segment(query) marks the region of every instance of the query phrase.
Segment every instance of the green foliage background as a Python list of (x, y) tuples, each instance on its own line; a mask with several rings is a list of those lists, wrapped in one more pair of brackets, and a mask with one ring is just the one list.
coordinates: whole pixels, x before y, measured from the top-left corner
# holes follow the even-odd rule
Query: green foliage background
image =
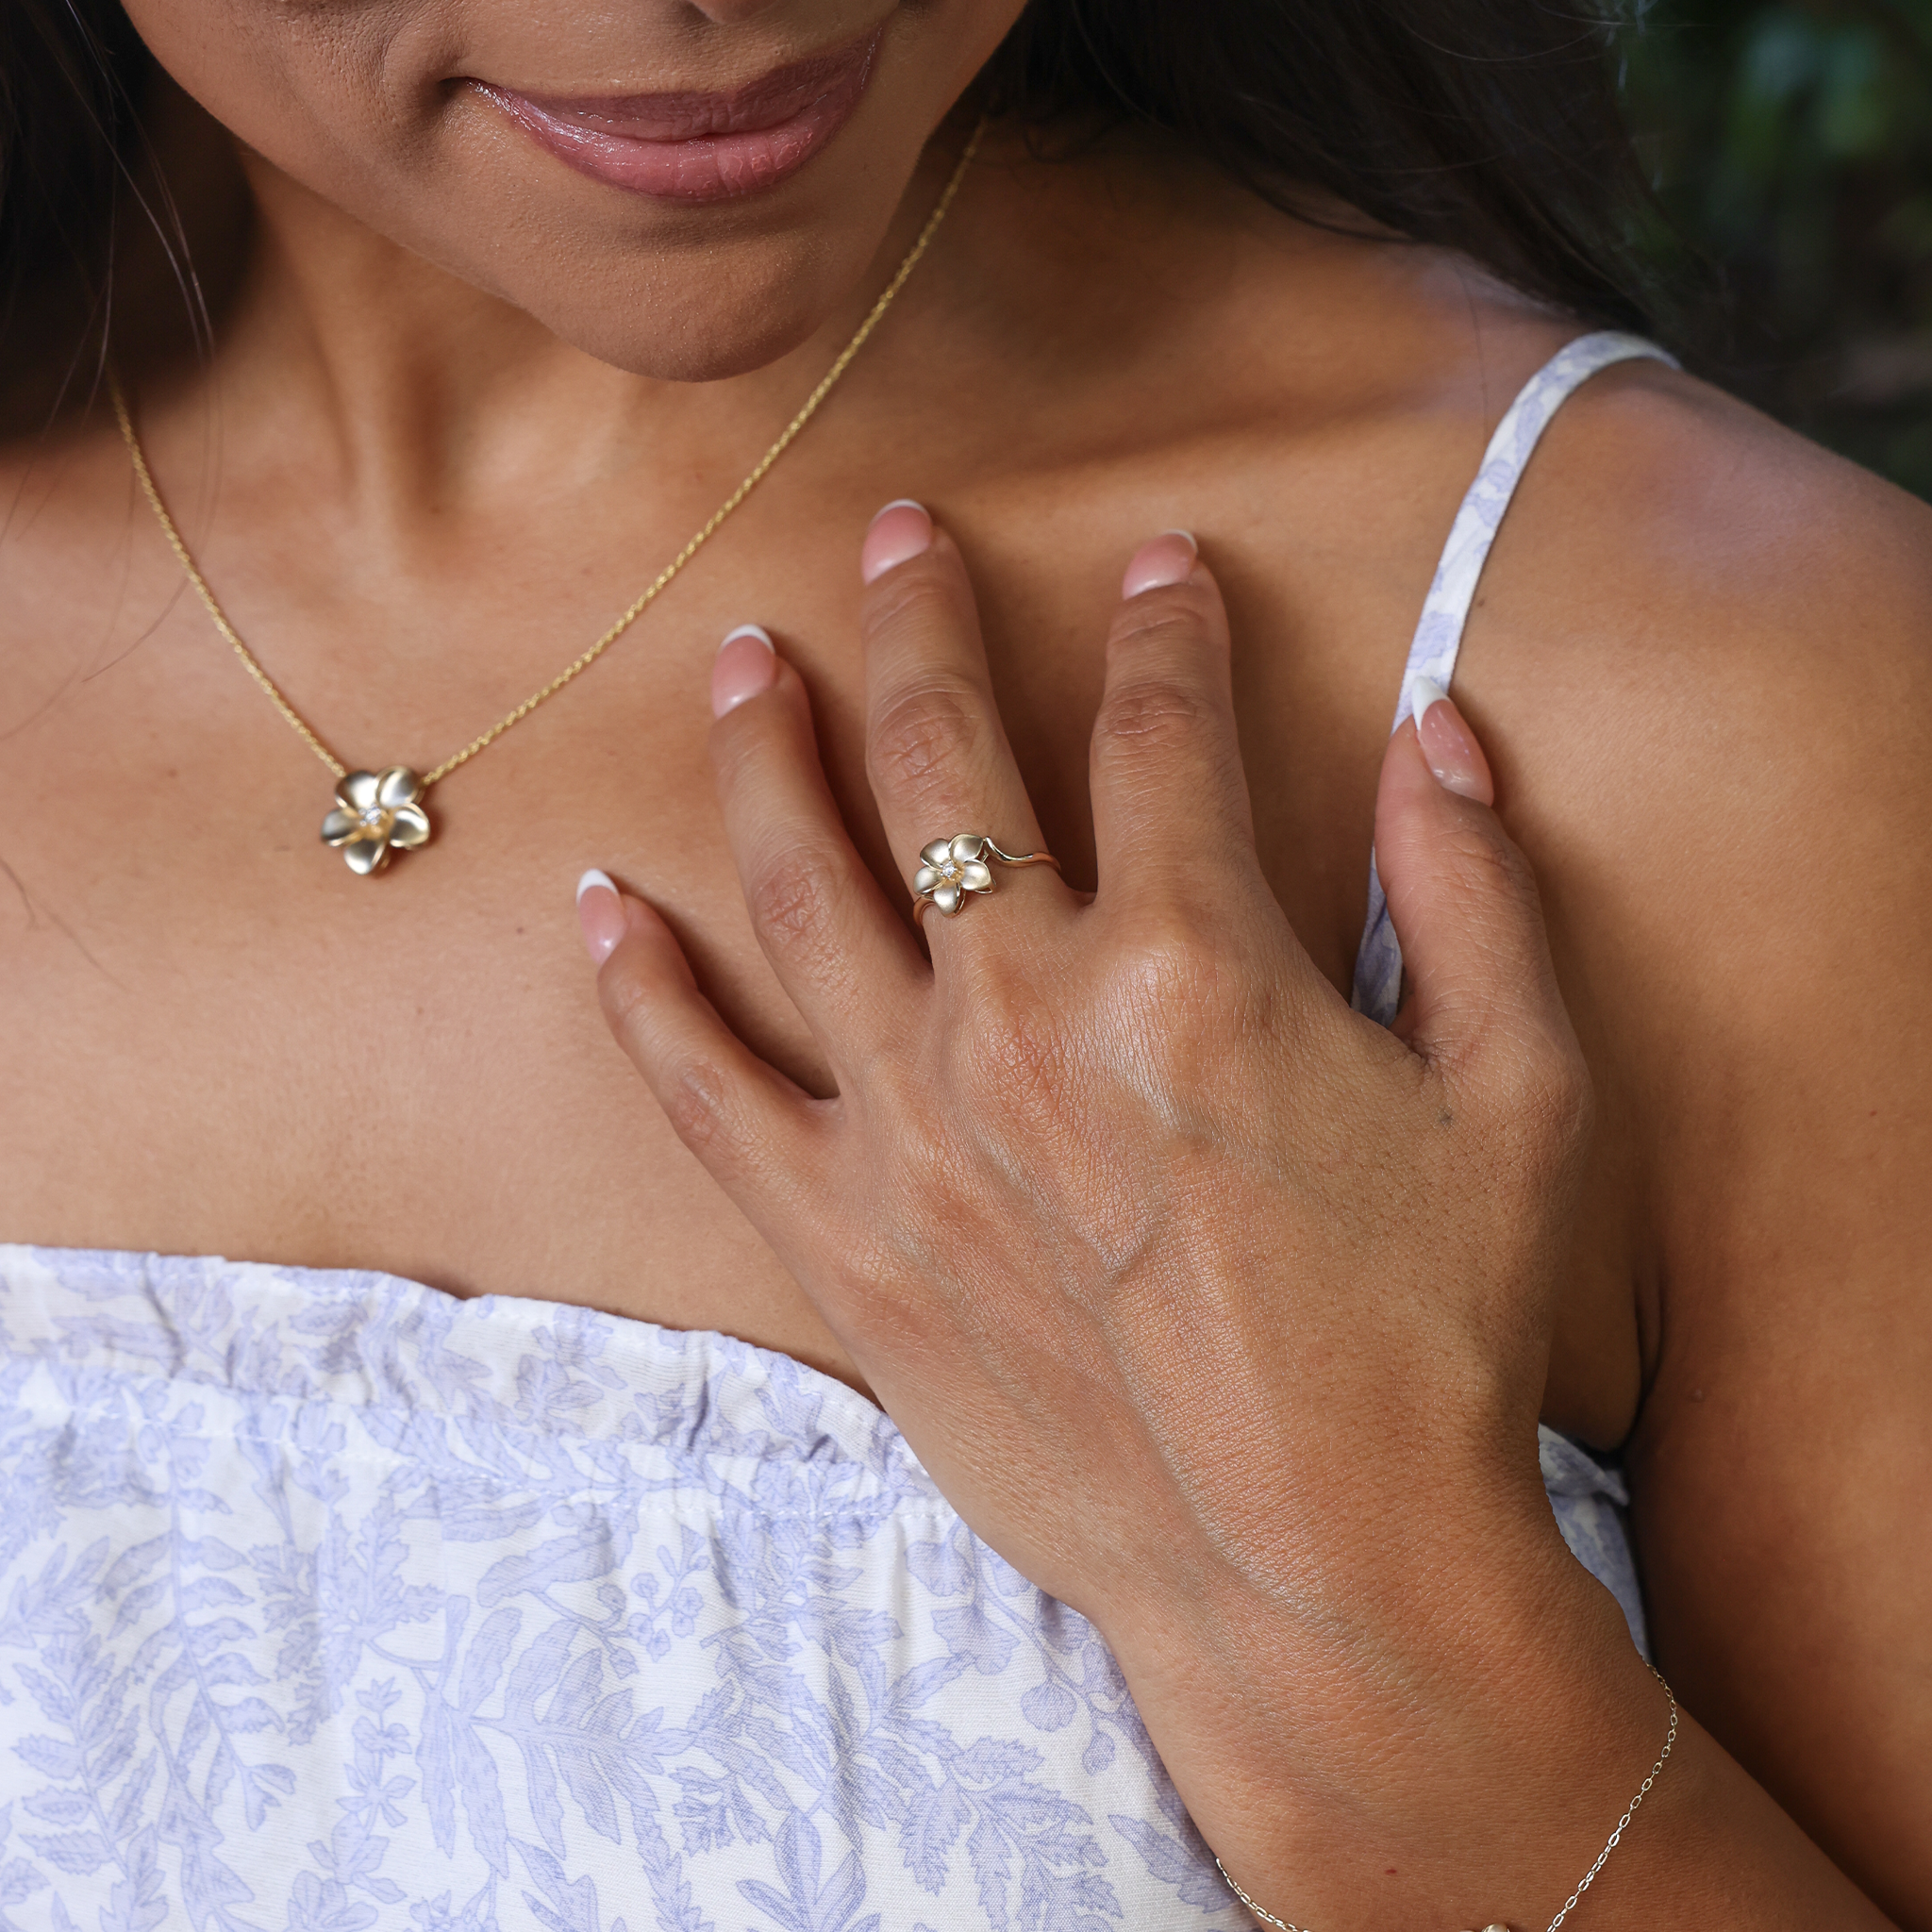
[(1664, 309), (1707, 372), (1769, 412), (1932, 499), (1932, 0), (1632, 0), (1641, 8), (1621, 36), (1625, 101), (1665, 217), (1646, 236), (1645, 247), (1676, 292)]

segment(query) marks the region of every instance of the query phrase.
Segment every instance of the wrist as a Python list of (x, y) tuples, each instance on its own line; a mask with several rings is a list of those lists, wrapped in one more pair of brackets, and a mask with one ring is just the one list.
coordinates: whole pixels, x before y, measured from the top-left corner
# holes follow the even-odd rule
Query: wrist
[(1570, 1556), (1551, 1524), (1547, 1536), (1492, 1525), (1482, 1542), (1417, 1536), (1336, 1566), (1322, 1588), (1281, 1589), (1237, 1570), (1200, 1578), (1187, 1599), (1116, 1605), (1106, 1629), (1156, 1744), (1204, 1836), (1255, 1899), (1292, 1923), (1441, 1926), (1546, 1924), (1601, 1846), (1664, 1740), (1668, 1698), (1634, 1651), (1617, 1607)]

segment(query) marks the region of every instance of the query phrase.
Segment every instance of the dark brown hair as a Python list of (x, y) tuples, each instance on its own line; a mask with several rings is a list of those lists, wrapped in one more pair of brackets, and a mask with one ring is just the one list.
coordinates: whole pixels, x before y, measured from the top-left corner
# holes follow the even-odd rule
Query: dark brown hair
[(0, 0), (0, 390), (56, 407), (102, 337), (116, 256), (116, 228), (141, 159), (136, 105), (151, 71), (152, 61), (117, 0)]
[(1651, 308), (1645, 275), (1629, 245), (1634, 216), (1655, 213), (1621, 113), (1611, 70), (1616, 0), (1034, 0), (991, 64), (997, 101), (1027, 120), (1097, 113), (1159, 126), (1270, 201), (1293, 208), (1296, 185), (1317, 186), (1400, 237), (1461, 251), (1525, 292), (1586, 320), (1641, 328)]
[[(1642, 327), (1649, 303), (1626, 239), (1643, 192), (1608, 74), (1609, 0), (1032, 0), (985, 76), (996, 109), (1039, 126), (1131, 122), (1160, 127), (1276, 205), (1291, 206), (1296, 186), (1324, 190), (1397, 237), (1458, 249), (1525, 292), (1585, 320)], [(196, 320), (183, 229), (146, 160), (140, 114), (155, 67), (117, 0), (0, 0), (0, 389), (51, 412), (97, 359), (128, 229), (160, 244), (187, 315)], [(119, 333), (161, 325), (156, 315), (121, 313)]]

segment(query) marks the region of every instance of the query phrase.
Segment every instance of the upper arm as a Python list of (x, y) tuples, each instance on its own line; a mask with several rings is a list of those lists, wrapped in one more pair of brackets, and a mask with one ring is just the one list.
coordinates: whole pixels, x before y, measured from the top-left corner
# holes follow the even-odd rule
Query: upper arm
[(1902, 1924), (1932, 1926), (1932, 1031), (1925, 1009), (1932, 948), (1932, 511), (1679, 379), (1659, 374), (1577, 401), (1498, 541), (1491, 626), (1471, 656), (1472, 713), (1498, 747), (1501, 786), (1543, 884), (1560, 971), (1599, 1079), (1628, 1198), (1631, 1275), (1644, 1338), (1644, 1394), (1628, 1451), (1639, 1547), (1658, 1657), (1690, 1708)]

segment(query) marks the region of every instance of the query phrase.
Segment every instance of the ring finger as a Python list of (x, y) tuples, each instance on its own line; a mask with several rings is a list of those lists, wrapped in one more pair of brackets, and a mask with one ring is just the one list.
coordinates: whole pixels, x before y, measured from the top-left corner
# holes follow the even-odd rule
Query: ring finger
[[(894, 855), (909, 883), (917, 874), (928, 847), (959, 835), (978, 834), (1011, 855), (1041, 851), (1040, 828), (993, 700), (973, 594), (957, 547), (919, 504), (899, 501), (877, 514), (863, 543), (861, 625), (866, 653), (869, 774)], [(943, 859), (932, 855), (944, 877), (934, 904), (970, 906), (974, 894), (1004, 884), (1003, 868), (961, 848)]]

